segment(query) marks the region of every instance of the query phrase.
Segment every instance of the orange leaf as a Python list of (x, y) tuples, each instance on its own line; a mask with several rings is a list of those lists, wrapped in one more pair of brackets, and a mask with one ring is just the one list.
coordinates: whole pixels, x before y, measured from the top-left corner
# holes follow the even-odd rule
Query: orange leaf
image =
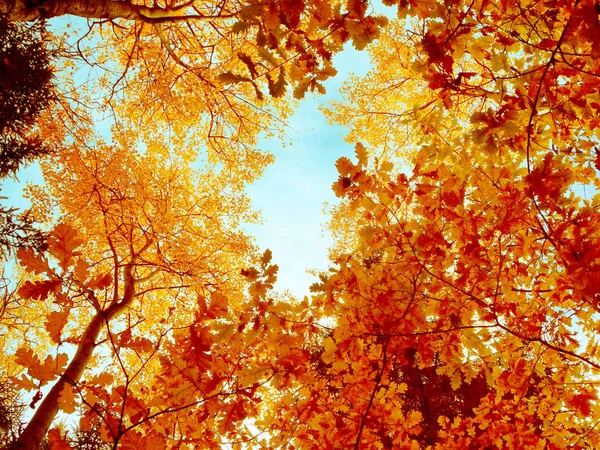
[(67, 308), (57, 312), (55, 311), (50, 313), (45, 323), (45, 327), (49, 334), (53, 342), (59, 344), (61, 341), (60, 337), (61, 337), (62, 330), (67, 323), (69, 318), (70, 308)]
[(48, 237), (48, 244), (49, 250), (59, 261), (60, 266), (64, 271), (71, 263), (71, 258), (79, 253), (73, 251), (84, 241), (77, 237), (77, 231), (72, 226), (65, 224), (58, 224)]
[(155, 347), (151, 340), (143, 337), (137, 337), (132, 339), (127, 343), (126, 347), (131, 349), (135, 351), (136, 353), (141, 354), (149, 353), (156, 348)]
[(166, 448), (165, 438), (162, 435), (154, 434), (149, 436), (145, 436), (144, 445), (144, 449), (149, 450), (161, 450)]
[(67, 383), (64, 387), (60, 393), (59, 398), (59, 405), (60, 409), (66, 413), (70, 414), (76, 411), (77, 404), (76, 393), (73, 386)]
[(50, 450), (73, 450), (72, 448), (61, 436), (60, 430), (57, 428), (52, 428), (48, 433), (48, 443)]
[(264, 24), (267, 30), (272, 31), (279, 27), (280, 23), (279, 12), (276, 2), (271, 2), (267, 8), (264, 17)]
[(25, 299), (34, 299), (43, 301), (47, 299), (49, 293), (58, 291), (62, 283), (60, 279), (51, 279), (53, 280), (35, 281), (37, 282), (26, 281), (17, 291), (20, 296)]
[(88, 282), (86, 286), (94, 290), (100, 290), (104, 289), (108, 287), (112, 284), (113, 279), (111, 273), (108, 273), (104, 275), (99, 275)]
[(85, 281), (87, 278), (89, 274), (88, 272), (89, 268), (89, 264), (84, 260), (83, 259), (79, 259), (76, 263), (74, 269), (74, 273), (76, 278), (81, 282)]
[(352, 185), (352, 181), (347, 177), (343, 176), (340, 176), (338, 180), (332, 184), (332, 189), (334, 192), (336, 196), (341, 198), (345, 196), (346, 194), (346, 190)]
[(113, 376), (107, 373), (104, 372), (99, 374), (92, 377), (87, 383), (89, 385), (96, 385), (103, 386), (110, 385), (112, 384), (114, 380)]
[(22, 374), (20, 378), (15, 377), (11, 377), (11, 383), (17, 387), (19, 389), (30, 391), (37, 389), (37, 385), (30, 379), (24, 374)]
[(67, 354), (59, 354), (56, 360), (49, 354), (42, 365), (41, 360), (35, 355), (31, 349), (25, 348), (19, 348), (15, 354), (17, 357), (16, 362), (26, 368), (27, 368), (28, 374), (33, 378), (39, 380), (41, 385), (45, 384), (50, 381), (54, 380), (58, 375), (62, 374), (68, 359)]
[(340, 174), (340, 175), (344, 176), (348, 176), (349, 175), (354, 171), (355, 167), (353, 163), (351, 162), (349, 158), (345, 157), (339, 157), (335, 164), (336, 168)]
[(52, 275), (53, 273), (52, 269), (48, 265), (48, 263), (45, 258), (41, 255), (35, 253), (33, 249), (28, 247), (29, 248), (19, 248), (16, 253), (18, 259), (20, 264), (29, 272), (35, 274), (47, 273), (48, 275)]
[(266, 249), (263, 254), (261, 258), (261, 261), (263, 265), (265, 265), (269, 264), (272, 259), (272, 252), (270, 249)]

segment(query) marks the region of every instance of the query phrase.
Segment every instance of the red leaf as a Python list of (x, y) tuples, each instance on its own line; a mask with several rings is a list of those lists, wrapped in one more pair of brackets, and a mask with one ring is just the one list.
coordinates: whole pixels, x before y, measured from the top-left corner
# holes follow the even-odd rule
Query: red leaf
[(569, 186), (572, 176), (570, 169), (555, 158), (553, 153), (549, 152), (545, 156), (540, 168), (540, 166), (535, 167), (527, 177), (527, 180), (530, 184), (533, 193), (543, 200), (549, 198), (556, 201), (564, 190)]
[(50, 450), (73, 450), (71, 446), (61, 437), (60, 430), (57, 428), (52, 428), (48, 433), (48, 443)]
[(94, 290), (102, 290), (110, 286), (112, 283), (113, 278), (111, 273), (108, 273), (104, 275), (99, 275), (88, 282), (86, 286)]
[(243, 402), (239, 401), (234, 404), (227, 414), (224, 425), (226, 428), (226, 430), (234, 430), (238, 423), (242, 421), (247, 417), (248, 413)]
[(428, 86), (433, 90), (448, 87), (448, 80), (446, 75), (438, 72), (436, 72), (431, 75), (424, 76), (428, 82)]
[(283, 16), (283, 20), (286, 25), (291, 29), (296, 29), (299, 23), (301, 15), (304, 10), (305, 5), (303, 0), (283, 0), (281, 3), (281, 11)]
[(423, 38), (422, 43), (424, 49), (429, 58), (430, 62), (433, 63), (441, 62), (444, 56), (444, 50), (443, 46), (438, 43), (436, 37), (432, 33), (428, 31)]
[(225, 378), (218, 375), (213, 375), (212, 377), (208, 379), (204, 385), (204, 391), (207, 396), (213, 395), (216, 389), (221, 383)]
[(62, 283), (60, 279), (54, 279), (50, 280), (38, 281), (35, 282), (27, 281), (17, 291), (20, 296), (25, 299), (34, 299), (44, 301), (47, 299), (49, 293), (58, 291)]
[(595, 400), (595, 397), (587, 393), (583, 393), (575, 395), (569, 403), (575, 408), (578, 409), (583, 417), (587, 417), (591, 415), (591, 406), (590, 404), (591, 400)]
[(553, 39), (543, 39), (539, 42), (538, 46), (543, 49), (546, 50), (552, 50), (556, 48), (558, 44), (558, 41)]
[(439, 179), (438, 171), (437, 167), (435, 170), (421, 174), (424, 176), (432, 179), (437, 180)]

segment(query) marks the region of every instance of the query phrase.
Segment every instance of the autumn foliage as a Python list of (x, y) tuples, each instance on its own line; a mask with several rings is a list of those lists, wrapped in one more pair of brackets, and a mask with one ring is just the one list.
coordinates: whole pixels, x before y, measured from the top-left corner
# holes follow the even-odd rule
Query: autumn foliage
[[(90, 19), (82, 31), (55, 41), (64, 57), (58, 68), (62, 100), (37, 123), (46, 140), (61, 151), (41, 162), (45, 185), (28, 187), (32, 216), (49, 230), (43, 249), (20, 248), (3, 290), (0, 320), (3, 358), (0, 385), (28, 400), (35, 413), (21, 425), (0, 420), (3, 442), (12, 449), (190, 449), (194, 448), (335, 449), (591, 449), (600, 447), (598, 377), (600, 246), (598, 115), (600, 108), (600, 9), (592, 1), (384, 1), (393, 20), (375, 13), (366, 1), (319, 1), (143, 3), (100, 1), (49, 3), (44, 10), (23, 2), (0, 2), (0, 10), (12, 21), (69, 14)], [(326, 107), (329, 120), (348, 126), (355, 153), (336, 161), (339, 178), (331, 181), (339, 203), (331, 208), (331, 267), (322, 273), (303, 300), (272, 292), (278, 270), (270, 251), (258, 251), (240, 227), (256, 219), (244, 190), (272, 159), (254, 147), (260, 134), (273, 134), (307, 92), (324, 93), (323, 81), (336, 73), (331, 57), (347, 43), (370, 53), (373, 68), (366, 77), (347, 80), (342, 100)], [(97, 73), (81, 87), (74, 84), (91, 65)], [(22, 399), (3, 395), (0, 415)], [(110, 115), (110, 130), (94, 128), (100, 114)]]

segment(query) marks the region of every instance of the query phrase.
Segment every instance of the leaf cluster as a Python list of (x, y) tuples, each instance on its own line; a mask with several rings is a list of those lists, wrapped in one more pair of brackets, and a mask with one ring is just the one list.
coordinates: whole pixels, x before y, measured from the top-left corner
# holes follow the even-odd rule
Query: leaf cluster
[(29, 25), (11, 22), (3, 18), (0, 22), (0, 90), (2, 94), (0, 98), (0, 178), (14, 176), (21, 166), (49, 153), (51, 149), (32, 131), (41, 112), (52, 104), (55, 98), (53, 82), (52, 53), (48, 47), (48, 37), (43, 23), (36, 23)]

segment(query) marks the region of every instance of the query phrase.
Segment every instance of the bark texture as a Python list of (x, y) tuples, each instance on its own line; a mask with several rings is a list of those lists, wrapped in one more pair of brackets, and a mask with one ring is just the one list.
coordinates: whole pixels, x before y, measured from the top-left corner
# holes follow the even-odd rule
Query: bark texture
[[(185, 17), (185, 6), (170, 8), (150, 7), (133, 4), (125, 1), (103, 0), (0, 0), (0, 14), (5, 16), (10, 21), (31, 21), (39, 19), (46, 19), (66, 15), (95, 19), (123, 19), (147, 21), (151, 22), (156, 20), (172, 18), (179, 16)], [(197, 19), (208, 18), (207, 16), (197, 15), (189, 18)]]

